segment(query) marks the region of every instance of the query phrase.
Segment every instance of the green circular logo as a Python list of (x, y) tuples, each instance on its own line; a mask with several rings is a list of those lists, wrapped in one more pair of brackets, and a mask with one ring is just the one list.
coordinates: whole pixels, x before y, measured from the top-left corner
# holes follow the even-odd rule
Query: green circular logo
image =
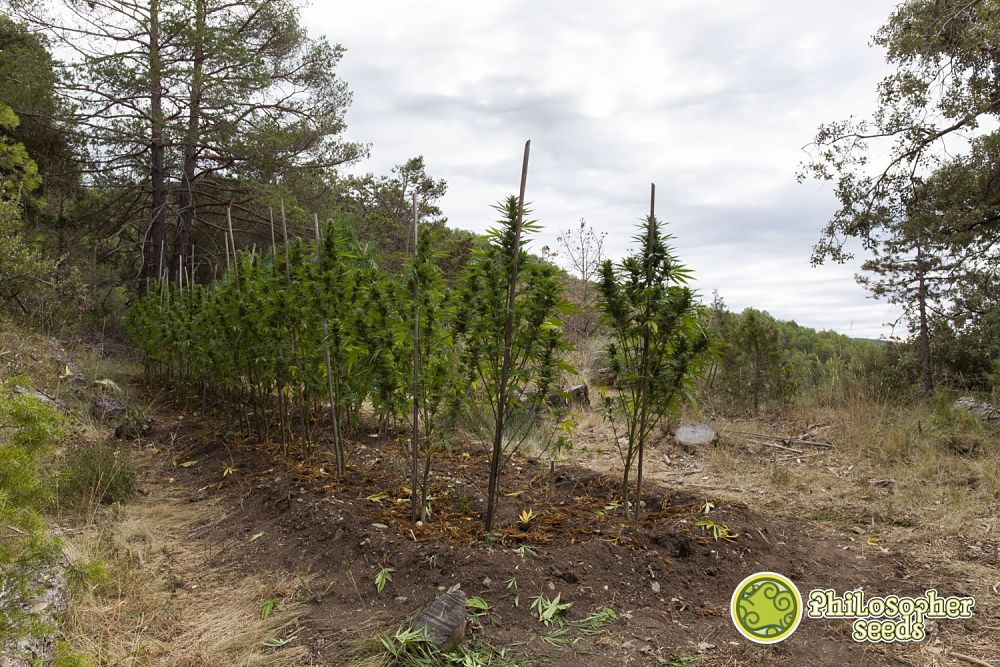
[(783, 575), (772, 572), (759, 572), (746, 578), (736, 587), (731, 600), (731, 617), (738, 631), (746, 638), (756, 643), (765, 644), (777, 643), (787, 638), (796, 630), (803, 616), (803, 604), (800, 592), (792, 581)]

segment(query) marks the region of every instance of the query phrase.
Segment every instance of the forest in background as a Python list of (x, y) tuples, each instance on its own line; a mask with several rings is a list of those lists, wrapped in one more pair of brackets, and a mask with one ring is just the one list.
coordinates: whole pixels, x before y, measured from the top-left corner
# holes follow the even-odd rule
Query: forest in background
[[(527, 251), (524, 244), (546, 221), (531, 220), (524, 193), (497, 198), (495, 228), (481, 237), (463, 229), (440, 208), (447, 187), (416, 155), (385, 174), (351, 175), (370, 147), (344, 138), (351, 92), (336, 70), (345, 48), (306, 32), (296, 0), (229, 2), (213, 0), (68, 0), (58, 3), (1, 3), (0, 22), (0, 320), (17, 350), (5, 364), (20, 368), (24, 330), (99, 344), (107, 359), (141, 357), (145, 387), (168, 387), (173, 407), (218, 417), (221, 437), (273, 448), (273, 457), (364, 488), (359, 507), (389, 499), (365, 484), (391, 474), (392, 492), (409, 503), (411, 531), (482, 517), (483, 541), (545, 529), (531, 506), (512, 516), (510, 460), (523, 449), (547, 474), (550, 499), (584, 424), (621, 457), (622, 471), (585, 519), (641, 528), (644, 453), (687, 413), (761, 427), (795, 414), (852, 440), (838, 455), (852, 468), (863, 461), (892, 470), (896, 478), (864, 481), (901, 487), (911, 500), (944, 488), (943, 509), (958, 517), (970, 488), (983, 503), (994, 501), (1000, 480), (990, 427), (948, 407), (956, 392), (1000, 392), (1000, 300), (996, 276), (1000, 233), (1000, 130), (991, 130), (1000, 111), (1000, 1), (911, 0), (900, 5), (875, 38), (896, 70), (877, 87), (878, 107), (870, 119), (821, 125), (799, 177), (831, 182), (840, 204), (815, 246), (814, 263), (846, 260), (850, 246), (865, 252), (860, 284), (903, 311), (904, 337), (876, 342), (810, 329), (753, 308), (733, 313), (717, 293), (710, 302), (689, 288), (691, 273), (671, 249), (669, 229), (654, 213), (655, 188), (632, 253), (619, 260), (603, 254), (604, 236), (585, 221), (561, 231), (556, 247)], [(0, 383), (1, 462), (0, 514), (5, 530), (3, 596), (27, 598), (36, 592), (36, 565), (56, 563), (60, 545), (47, 534), (44, 516), (74, 508), (94, 519), (102, 505), (126, 499), (135, 489), (135, 475), (124, 447), (103, 443), (60, 450), (69, 418), (25, 388), (31, 379), (16, 375)], [(466, 437), (477, 440), (481, 478), (460, 497), (445, 482)], [(32, 614), (4, 615), (0, 636), (39, 630)], [(395, 459), (367, 459), (360, 436), (372, 429)], [(386, 560), (374, 576), (379, 595), (397, 570)], [(767, 461), (769, 479), (780, 487), (794, 474)], [(125, 427), (145, 428), (147, 416), (123, 409)], [(107, 400), (102, 386), (80, 391), (79, 402)], [(737, 539), (723, 524), (703, 517), (721, 540)], [(807, 430), (797, 441), (833, 450)], [(788, 437), (770, 447), (802, 456)], [(721, 459), (740, 456), (721, 446), (705, 456)], [(98, 572), (75, 572), (83, 581), (104, 576)], [(69, 363), (57, 383), (73, 383)], [(226, 461), (219, 488), (236, 468)]]
[[(411, 197), (416, 194), (421, 228), (434, 228), (435, 260), (447, 276), (458, 276), (480, 239), (446, 218), (439, 205), (448, 184), (428, 174), (421, 157), (407, 159), (386, 175), (345, 175), (342, 168), (363, 161), (369, 147), (343, 138), (351, 91), (335, 71), (344, 47), (306, 34), (296, 2), (156, 2), (36, 3), (9, 5), (0, 22), (0, 135), (4, 141), (0, 300), (7, 315), (54, 331), (99, 332), (121, 340), (125, 309), (155, 281), (208, 283), (221, 277), (230, 248), (263, 255), (276, 245), (274, 221), (284, 207), (288, 238), (311, 238), (314, 217), (344, 224), (387, 272), (398, 273), (410, 248)], [(817, 369), (834, 364), (865, 376), (872, 389), (907, 397), (915, 380), (924, 393), (935, 385), (990, 391), (997, 377), (1000, 339), (995, 270), (997, 187), (994, 133), (976, 129), (995, 112), (997, 85), (991, 73), (993, 3), (973, 3), (951, 16), (935, 4), (909, 2), (891, 17), (875, 39), (899, 69), (880, 86), (880, 109), (872, 121), (822, 125), (800, 176), (833, 180), (843, 205), (817, 243), (815, 262), (843, 259), (846, 239), (860, 240), (868, 258), (859, 279), (877, 297), (901, 305), (908, 335), (880, 347), (831, 343), (833, 336), (811, 336), (756, 311), (723, 317), (719, 299), (705, 311), (706, 323), (719, 340), (710, 386), (731, 395), (736, 387), (751, 388), (754, 404), (817, 386)], [(593, 282), (601, 256), (595, 231), (564, 229), (561, 248), (546, 258), (567, 269), (568, 298), (585, 308), (594, 295), (578, 281)], [(893, 140), (894, 158), (882, 174), (864, 174), (866, 145)], [(970, 150), (953, 157), (941, 150), (945, 139), (961, 135)], [(946, 29), (928, 45), (913, 40), (946, 19)], [(584, 334), (595, 333), (599, 325), (594, 317)]]

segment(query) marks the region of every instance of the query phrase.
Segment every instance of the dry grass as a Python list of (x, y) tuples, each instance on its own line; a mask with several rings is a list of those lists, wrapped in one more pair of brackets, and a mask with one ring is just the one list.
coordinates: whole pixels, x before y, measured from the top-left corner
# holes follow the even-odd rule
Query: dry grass
[[(291, 598), (305, 582), (286, 576), (244, 577), (211, 565), (210, 561), (219, 546), (199, 537), (199, 529), (224, 518), (218, 506), (205, 502), (188, 504), (177, 498), (150, 498), (121, 509), (119, 518), (103, 529), (90, 529), (68, 540), (68, 553), (73, 563), (104, 562), (108, 574), (73, 594), (62, 630), (63, 639), (74, 649), (92, 659), (96, 665), (136, 666), (159, 665), (177, 667), (266, 665), (276, 667), (306, 664), (307, 649), (294, 642), (295, 619), (305, 612), (304, 605), (291, 601), (283, 603), (265, 620), (261, 619), (261, 601), (266, 597)], [(272, 648), (263, 644), (269, 638), (291, 639), (283, 648)]]

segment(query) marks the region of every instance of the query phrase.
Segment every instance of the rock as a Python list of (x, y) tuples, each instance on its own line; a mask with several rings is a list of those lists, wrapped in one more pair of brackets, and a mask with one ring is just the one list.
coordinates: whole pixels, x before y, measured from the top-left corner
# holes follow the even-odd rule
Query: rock
[(60, 373), (59, 378), (62, 380), (66, 380), (75, 385), (81, 386), (86, 384), (86, 377), (82, 370), (76, 362), (71, 359), (67, 358), (63, 362), (63, 368)]
[(683, 424), (675, 430), (674, 435), (675, 441), (687, 450), (715, 442), (718, 436), (715, 430), (706, 424), (701, 423)]
[(18, 394), (36, 399), (60, 412), (66, 411), (66, 403), (46, 393), (26, 388), (16, 384), (13, 389), (13, 393)]
[(566, 393), (569, 397), (571, 403), (587, 408), (591, 406), (589, 394), (589, 388), (587, 384), (581, 384), (570, 387), (566, 391)]
[(114, 393), (121, 394), (122, 390), (120, 386), (110, 379), (105, 378), (103, 379), (95, 380), (93, 383), (94, 385), (99, 387), (104, 390), (113, 392)]
[(124, 401), (116, 399), (102, 393), (102, 394), (96, 397), (91, 409), (91, 414), (94, 419), (101, 421), (112, 421), (125, 416), (126, 408)]
[(548, 394), (546, 401), (549, 406), (555, 408), (565, 408), (569, 407), (569, 399), (561, 392), (557, 393)]
[(444, 651), (450, 651), (461, 645), (465, 638), (467, 612), (466, 607), (466, 594), (456, 587), (436, 597), (423, 611), (416, 616), (411, 624), (411, 629), (424, 631), (428, 639)]
[(594, 371), (591, 378), (596, 385), (608, 387), (614, 385), (616, 381), (616, 376), (613, 370), (609, 367), (603, 367), (605, 368), (600, 368)]
[(659, 582), (655, 581), (653, 581), (651, 585), (652, 592), (656, 594), (660, 594), (661, 588)]
[(968, 396), (957, 398), (954, 404), (955, 407), (973, 414), (985, 420), (1000, 420), (1000, 407), (994, 405), (986, 401)]
[(115, 438), (119, 440), (134, 440), (145, 436), (152, 430), (153, 424), (153, 420), (147, 417), (139, 417), (133, 418), (126, 412), (125, 421), (116, 427), (114, 434)]
[(516, 391), (515, 394), (517, 400), (522, 407), (527, 408), (534, 402), (537, 391), (531, 387), (527, 387)]

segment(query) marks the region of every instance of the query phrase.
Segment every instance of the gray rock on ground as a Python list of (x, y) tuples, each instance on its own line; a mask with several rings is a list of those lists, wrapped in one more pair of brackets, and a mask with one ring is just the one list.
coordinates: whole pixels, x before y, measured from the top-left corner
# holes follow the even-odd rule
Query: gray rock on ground
[(571, 403), (587, 408), (591, 406), (589, 394), (589, 389), (588, 385), (584, 383), (570, 387), (566, 391), (567, 394)]
[(711, 426), (701, 423), (682, 424), (674, 431), (674, 438), (676, 442), (686, 449), (692, 450), (698, 447), (714, 443), (718, 439), (718, 434)]
[(124, 401), (112, 397), (103, 393), (94, 399), (91, 409), (91, 414), (93, 418), (99, 421), (113, 421), (125, 417), (126, 407)]
[(16, 384), (13, 389), (13, 393), (30, 397), (36, 399), (60, 412), (65, 411), (66, 405), (63, 401), (44, 392), (30, 389)]
[(1000, 420), (1000, 407), (983, 400), (973, 397), (965, 396), (957, 399), (954, 404), (956, 408), (964, 410), (985, 420)]

